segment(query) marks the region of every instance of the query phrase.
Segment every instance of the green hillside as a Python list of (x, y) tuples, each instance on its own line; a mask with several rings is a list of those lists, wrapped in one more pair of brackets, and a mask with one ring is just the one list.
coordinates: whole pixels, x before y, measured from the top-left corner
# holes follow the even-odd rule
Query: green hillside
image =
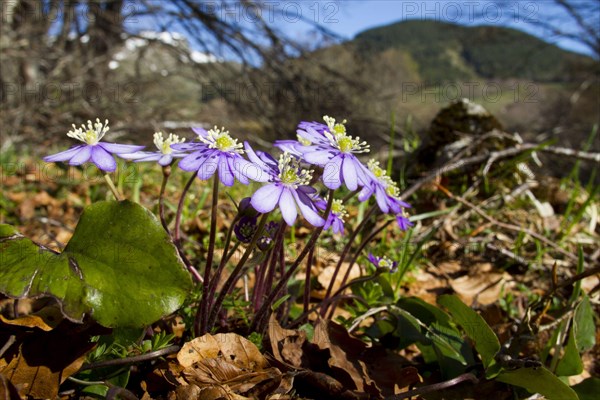
[(410, 20), (372, 29), (359, 33), (349, 44), (354, 45), (359, 53), (369, 58), (389, 49), (397, 49), (409, 53), (419, 66), (419, 74), (425, 82), (434, 84), (443, 82), (465, 80), (476, 77), (505, 79), (510, 78), (533, 80), (539, 82), (563, 82), (573, 80), (573, 66), (594, 62), (591, 58), (567, 51), (524, 32), (505, 27), (477, 26), (468, 27), (436, 21)]

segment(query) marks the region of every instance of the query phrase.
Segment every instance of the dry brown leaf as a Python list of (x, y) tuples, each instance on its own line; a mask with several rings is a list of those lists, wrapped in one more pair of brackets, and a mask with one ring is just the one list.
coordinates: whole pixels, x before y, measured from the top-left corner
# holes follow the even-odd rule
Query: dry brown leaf
[(207, 334), (185, 344), (177, 355), (177, 359), (184, 369), (183, 374), (187, 383), (198, 386), (202, 390), (201, 399), (215, 399), (223, 397), (237, 399), (247, 399), (242, 395), (279, 387), (282, 374), (277, 368), (269, 367), (269, 363), (252, 342), (234, 333), (212, 335)]
[(35, 313), (27, 315), (14, 319), (10, 319), (6, 318), (0, 314), (0, 321), (8, 325), (28, 327), (29, 328), (38, 328), (44, 331), (49, 331), (57, 327), (64, 318), (58, 306), (48, 306)]
[(368, 346), (363, 342), (350, 336), (348, 332), (342, 326), (330, 321), (321, 320), (316, 324), (314, 335), (312, 342), (322, 350), (329, 350), (330, 356), (328, 363), (331, 368), (334, 372), (334, 377), (343, 384), (346, 389), (355, 390), (359, 392), (365, 392), (380, 398), (381, 394), (374, 381), (368, 376), (366, 364), (361, 360), (362, 354)]
[(64, 323), (57, 328), (48, 332), (38, 331), (25, 335), (21, 344), (12, 346), (3, 357), (10, 362), (0, 372), (6, 376), (18, 390), (21, 396), (29, 396), (36, 399), (56, 398), (60, 384), (79, 370), (85, 359), (85, 354), (96, 345), (89, 342), (89, 336), (78, 330), (76, 324)]
[(492, 304), (498, 300), (504, 283), (511, 279), (510, 275), (505, 272), (494, 272), (491, 264), (487, 263), (473, 265), (470, 274), (455, 279), (450, 282), (452, 289), (456, 292), (463, 302), (470, 306), (476, 300), (478, 304), (485, 305)]
[[(329, 286), (331, 281), (332, 281), (336, 266), (334, 265), (330, 265), (325, 267), (317, 277), (319, 284), (325, 289), (318, 292), (316, 291), (312, 293), (313, 296), (319, 298), (323, 298), (326, 290)], [(343, 262), (341, 266), (333, 285), (333, 289), (332, 293), (334, 293), (341, 287), (342, 281), (350, 265), (350, 262)], [(350, 272), (347, 281), (348, 282), (360, 276), (361, 274), (360, 266), (355, 263)]]
[(306, 333), (301, 330), (291, 330), (282, 328), (273, 313), (270, 318), (268, 333), (272, 351), (275, 358), (284, 363), (289, 364), (297, 368), (301, 367), (302, 363), (302, 358), (303, 352), (302, 347), (306, 340)]

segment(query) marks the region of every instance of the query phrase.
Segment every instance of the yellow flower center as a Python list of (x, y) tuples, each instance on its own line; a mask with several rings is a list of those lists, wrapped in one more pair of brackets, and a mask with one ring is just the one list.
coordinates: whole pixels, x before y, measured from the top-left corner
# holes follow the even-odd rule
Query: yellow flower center
[(348, 216), (348, 212), (347, 212), (342, 200), (338, 199), (334, 199), (332, 203), (331, 212), (332, 213), (337, 216), (340, 220), (344, 221), (344, 218)]
[(286, 185), (296, 188), (301, 185), (308, 185), (312, 178), (312, 171), (306, 170), (300, 168), (298, 160), (288, 153), (286, 152), (280, 156), (278, 164), (280, 172), (279, 177), (280, 182)]
[(361, 153), (370, 151), (369, 146), (365, 141), (361, 142), (359, 137), (354, 138), (346, 133), (346, 129), (345, 124), (347, 120), (343, 120), (342, 123), (336, 123), (335, 119), (325, 115), (323, 118), (327, 125), (329, 131), (325, 131), (323, 134), (328, 139), (330, 143), (344, 153)]
[(181, 143), (185, 142), (185, 138), (179, 139), (178, 135), (175, 135), (171, 133), (169, 135), (165, 140), (162, 132), (155, 132), (153, 138), (154, 136), (154, 143), (156, 147), (160, 150), (162, 154), (171, 154), (173, 150), (171, 147), (172, 144)]
[(378, 267), (383, 268), (392, 269), (393, 267), (393, 262), (388, 258), (384, 256), (378, 262)]
[(207, 132), (207, 137), (199, 136), (199, 140), (207, 144), (211, 148), (217, 149), (224, 152), (243, 154), (243, 145), (239, 143), (237, 139), (231, 137), (228, 130), (227, 132), (224, 128), (218, 129), (215, 125), (215, 127)]
[(384, 186), (387, 194), (392, 197), (398, 198), (400, 194), (400, 191), (396, 183), (387, 174), (385, 170), (381, 168), (379, 162), (372, 159), (368, 161), (367, 165), (369, 169), (373, 174)]

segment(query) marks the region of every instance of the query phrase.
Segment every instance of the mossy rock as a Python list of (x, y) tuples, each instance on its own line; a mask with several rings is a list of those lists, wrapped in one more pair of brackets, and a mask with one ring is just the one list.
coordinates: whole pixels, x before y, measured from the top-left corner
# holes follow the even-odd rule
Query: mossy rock
[(444, 148), (449, 145), (464, 139), (474, 138), (494, 130), (502, 130), (503, 128), (500, 122), (486, 108), (465, 98), (454, 101), (444, 108), (440, 110), (432, 122), (424, 137), (422, 146), (417, 151), (417, 161), (421, 168), (428, 168), (439, 165), (446, 161), (448, 157), (444, 154)]

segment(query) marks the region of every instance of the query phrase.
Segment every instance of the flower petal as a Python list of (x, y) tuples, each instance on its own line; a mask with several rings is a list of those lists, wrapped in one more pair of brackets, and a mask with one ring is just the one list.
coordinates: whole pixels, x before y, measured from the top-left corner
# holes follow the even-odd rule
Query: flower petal
[[(235, 159), (233, 166), (236, 173), (236, 178), (244, 183), (240, 178), (242, 176), (257, 182), (268, 182), (272, 176), (269, 172), (270, 170), (266, 164), (260, 160), (249, 146), (246, 149), (248, 156), (252, 162), (250, 162), (240, 157)], [(253, 157), (258, 158), (259, 163), (253, 162)], [(253, 156), (252, 157), (250, 151), (252, 151)]]
[(266, 213), (272, 211), (278, 203), (281, 196), (283, 190), (283, 186), (279, 184), (271, 183), (273, 184), (268, 184), (260, 188), (252, 195), (251, 200), (251, 204), (253, 208), (257, 211), (261, 213)]
[(332, 159), (325, 165), (322, 177), (323, 182), (326, 187), (330, 189), (336, 189), (340, 187), (342, 183), (341, 180), (341, 173), (342, 163), (343, 159), (338, 155)]
[(357, 189), (358, 185), (358, 181), (355, 162), (359, 162), (351, 156), (347, 156), (343, 158), (342, 167), (342, 174), (344, 182), (349, 190), (353, 191)]
[(209, 132), (205, 129), (200, 127), (193, 127), (191, 128), (198, 136), (207, 137), (208, 133)]
[(231, 161), (223, 157), (219, 157), (219, 161), (218, 170), (219, 180), (226, 186), (233, 186), (234, 182), (234, 175), (233, 171), (230, 167), (229, 162)]
[(93, 146), (92, 151), (92, 161), (99, 169), (103, 171), (112, 172), (116, 170), (117, 164), (113, 156), (107, 151), (103, 147), (97, 146)]
[(213, 153), (213, 155), (205, 158), (199, 167), (197, 171), (197, 175), (199, 179), (203, 180), (207, 180), (211, 178), (214, 173), (216, 172), (219, 167), (220, 157)]
[(324, 225), (325, 221), (321, 216), (317, 213), (312, 204), (305, 204), (299, 197), (297, 192), (293, 190), (292, 194), (296, 200), (296, 204), (297, 203), (304, 218), (312, 225), (316, 227), (320, 227)]
[(296, 220), (297, 214), (296, 204), (294, 198), (291, 193), (289, 188), (284, 188), (281, 194), (279, 201), (279, 207), (281, 211), (284, 220), (288, 226), (292, 226)]
[(185, 171), (198, 171), (202, 165), (210, 156), (210, 152), (206, 150), (197, 151), (186, 156), (180, 160), (179, 164), (178, 164), (181, 169)]
[(413, 224), (409, 219), (405, 217), (401, 214), (396, 215), (396, 217), (399, 228), (402, 230), (406, 230), (410, 227), (414, 225)]
[(158, 164), (162, 166), (168, 166), (173, 160), (173, 155), (171, 154), (164, 154), (166, 155), (162, 155), (158, 161)]
[(129, 145), (113, 143), (102, 142), (98, 142), (97, 145), (101, 147), (105, 150), (110, 153), (118, 154), (131, 153), (142, 150), (146, 146), (134, 145)]
[(273, 146), (278, 147), (282, 152), (287, 152), (299, 158), (302, 158), (306, 147), (297, 141), (293, 140), (278, 140), (273, 143)]
[(367, 185), (363, 187), (359, 193), (358, 196), (359, 201), (363, 202), (369, 199), (373, 193), (373, 189), (369, 186), (367, 186)]
[(317, 150), (317, 148), (313, 146), (306, 146), (310, 148), (307, 148), (303, 153), (303, 157), (306, 162), (319, 166), (324, 166), (329, 163), (333, 156), (333, 153), (329, 150), (323, 150), (321, 149)]
[(72, 165), (80, 165), (86, 162), (90, 159), (93, 146), (89, 145), (85, 145), (70, 159), (69, 164)]
[(82, 148), (87, 145), (77, 145), (67, 150), (51, 155), (44, 157), (43, 160), (47, 162), (58, 162), (65, 161), (69, 160), (82, 149)]
[(383, 213), (388, 213), (389, 211), (389, 206), (386, 200), (387, 200), (387, 195), (384, 188), (379, 184), (375, 184), (375, 195), (376, 201), (380, 208)]

